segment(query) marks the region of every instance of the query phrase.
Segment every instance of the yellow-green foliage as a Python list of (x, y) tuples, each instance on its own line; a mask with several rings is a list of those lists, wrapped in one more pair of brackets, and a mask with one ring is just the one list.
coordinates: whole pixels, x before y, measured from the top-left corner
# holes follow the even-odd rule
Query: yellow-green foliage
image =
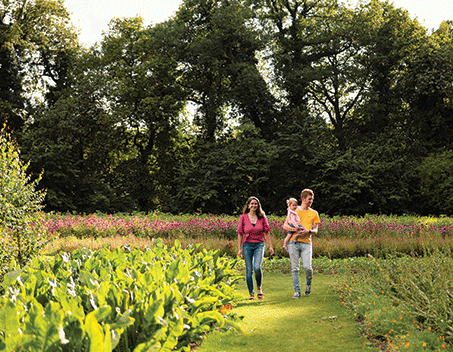
[(46, 193), (40, 191), (36, 191), (35, 187), (40, 180), (31, 181), (26, 172), (28, 165), (23, 163), (20, 158), (20, 152), (12, 141), (10, 135), (3, 131), (0, 134), (0, 230), (1, 234), (0, 257), (0, 275), (4, 273), (6, 267), (11, 264), (13, 260), (21, 267), (34, 255), (39, 251), (43, 244), (45, 229), (42, 225), (42, 217), (40, 213), (42, 202)]

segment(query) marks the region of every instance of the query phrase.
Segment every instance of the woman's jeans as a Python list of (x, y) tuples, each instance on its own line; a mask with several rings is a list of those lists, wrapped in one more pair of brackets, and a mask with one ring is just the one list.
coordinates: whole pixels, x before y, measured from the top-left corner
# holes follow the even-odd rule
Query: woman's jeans
[(299, 276), (300, 268), (300, 259), (302, 259), (303, 268), (305, 272), (306, 284), (311, 286), (313, 274), (312, 263), (312, 245), (308, 243), (290, 241), (288, 244), (288, 251), (290, 256), (291, 268), (291, 272), (294, 289), (294, 291), (300, 293), (301, 291), (300, 280)]
[(257, 287), (260, 288), (262, 284), (262, 264), (264, 256), (265, 246), (264, 242), (253, 243), (249, 242), (244, 242), (242, 246), (243, 257), (244, 257), (246, 268), (246, 280), (248, 289), (250, 295), (254, 294), (253, 271), (255, 274), (255, 276)]

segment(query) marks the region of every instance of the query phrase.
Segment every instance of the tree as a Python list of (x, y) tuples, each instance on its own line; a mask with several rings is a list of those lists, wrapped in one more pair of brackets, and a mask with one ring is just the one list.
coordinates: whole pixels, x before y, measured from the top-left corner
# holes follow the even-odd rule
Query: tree
[(393, 214), (398, 215), (414, 212), (419, 213), (424, 210), (418, 190), (419, 186), (417, 168), (418, 162), (403, 147), (410, 142), (410, 138), (396, 130), (385, 134), (381, 135), (360, 146), (342, 151), (322, 154), (318, 169), (314, 171), (314, 187), (317, 191), (316, 196), (317, 209), (330, 215)]
[(290, 111), (297, 109), (302, 112), (308, 110), (309, 101), (307, 96), (310, 83), (317, 77), (315, 72), (312, 68), (312, 64), (331, 53), (332, 49), (325, 45), (335, 37), (336, 33), (332, 33), (321, 28), (322, 19), (327, 17), (327, 13), (338, 7), (335, 1), (325, 0), (288, 1), (284, 0), (251, 0), (250, 2), (260, 14), (262, 25), (272, 33), (272, 41), (269, 47), (271, 60), (275, 71), (275, 80)]
[(385, 133), (394, 128), (400, 128), (405, 115), (401, 113), (401, 109), (404, 105), (402, 98), (403, 91), (399, 89), (401, 87), (399, 83), (406, 74), (409, 64), (426, 42), (426, 29), (415, 20), (411, 20), (407, 11), (395, 7), (387, 1), (372, 0), (360, 8), (362, 19), (358, 33), (361, 35), (357, 38), (361, 46), (360, 61), (367, 69), (369, 75), (366, 90), (365, 100), (361, 107), (355, 111), (355, 117), (350, 129), (356, 136), (359, 143), (363, 142), (361, 136), (368, 140), (380, 134)]
[(212, 142), (222, 133), (228, 124), (229, 113), (236, 112), (247, 123), (252, 122), (257, 128), (265, 133), (270, 134), (272, 130), (274, 100), (257, 68), (256, 53), (263, 48), (263, 43), (260, 39), (259, 32), (254, 26), (254, 13), (240, 0), (229, 1), (223, 0), (185, 0), (171, 23), (173, 30), (171, 46), (181, 68), (181, 83), (188, 91), (188, 100), (196, 105), (195, 122), (200, 130), (200, 135), (205, 139)]
[(114, 198), (114, 192), (106, 181), (121, 138), (121, 129), (115, 126), (116, 120), (109, 115), (105, 105), (105, 80), (99, 67), (99, 60), (90, 54), (81, 52), (70, 73), (71, 85), (59, 92), (57, 101), (50, 105), (44, 103), (36, 107), (33, 112), (33, 120), (27, 123), (21, 140), (24, 150), (24, 158), (30, 161), (30, 167), (36, 173), (43, 171), (41, 186), (47, 189), (46, 202), (46, 210), (89, 212), (98, 211), (126, 210), (114, 207), (120, 202), (121, 194)]
[(44, 228), (41, 224), (42, 217), (39, 213), (42, 207), (42, 203), (46, 192), (35, 190), (40, 178), (31, 182), (30, 177), (27, 173), (28, 164), (24, 164), (20, 158), (20, 152), (16, 145), (12, 140), (10, 135), (3, 129), (0, 135), (0, 228), (2, 235), (2, 243), (0, 251), (0, 269), (2, 276), (8, 268), (14, 258), (16, 266), (23, 267), (29, 260), (33, 256), (37, 255), (44, 245), (46, 237)]
[(331, 34), (331, 40), (323, 44), (324, 48), (329, 48), (325, 56), (310, 65), (315, 73), (309, 85), (307, 95), (312, 102), (311, 112), (326, 117), (332, 127), (339, 150), (345, 150), (349, 143), (348, 137), (349, 133), (348, 129), (350, 121), (354, 119), (354, 111), (363, 102), (369, 83), (369, 70), (363, 63), (361, 56), (363, 48), (358, 41), (358, 37), (366, 24), (361, 22), (361, 15), (341, 6), (325, 9), (328, 15), (319, 19), (319, 27)]
[(453, 83), (453, 22), (442, 22), (439, 29), (433, 33), (423, 47), (418, 50), (417, 54), (408, 65), (407, 73), (401, 81), (399, 87), (403, 93), (403, 100), (405, 104), (404, 115), (404, 127), (411, 136), (422, 143), (424, 150), (420, 152), (426, 155), (439, 150), (441, 154), (445, 149), (451, 149), (453, 145), (453, 137), (450, 131), (453, 121), (453, 92), (451, 88)]
[(182, 212), (200, 212), (218, 214), (227, 214), (238, 213), (248, 197), (252, 195), (259, 197), (266, 205), (270, 195), (266, 187), (269, 183), (270, 168), (277, 155), (277, 148), (259, 136), (259, 132), (250, 124), (242, 127), (236, 138), (228, 138), (215, 143), (202, 140), (198, 141), (196, 145), (193, 160), (180, 169), (178, 180), (177, 209)]
[(8, 32), (8, 27), (5, 23), (0, 23), (0, 123), (8, 122), (9, 125), (14, 129), (20, 127), (22, 123), (20, 114), (24, 107), (24, 103), (22, 83), (24, 74), (20, 69), (19, 61), (14, 56), (14, 51), (9, 44), (11, 35)]
[(73, 30), (69, 25), (69, 16), (61, 0), (34, 0), (30, 1), (18, 0), (2, 0), (0, 8), (0, 64), (0, 115), (2, 122), (7, 121), (12, 130), (18, 130), (23, 124), (26, 118), (26, 107), (32, 106), (33, 99), (40, 93), (46, 95), (45, 86), (55, 84), (59, 87), (65, 80), (63, 67), (69, 64), (70, 48), (76, 46), (75, 42), (76, 38)]
[(111, 114), (116, 117), (119, 125), (127, 132), (124, 134), (127, 152), (123, 154), (124, 158), (118, 162), (115, 171), (123, 176), (116, 186), (127, 190), (138, 203), (138, 208), (142, 210), (152, 210), (161, 205), (159, 198), (168, 196), (169, 185), (175, 177), (175, 169), (177, 154), (179, 114), (184, 109), (185, 95), (178, 80), (177, 69), (178, 62), (167, 50), (167, 41), (170, 40), (167, 24), (161, 24), (145, 29), (141, 17), (127, 19), (114, 19), (110, 24), (110, 29), (101, 43), (101, 53), (107, 80), (110, 86), (106, 99), (110, 102)]
[(426, 213), (430, 215), (437, 214), (449, 215), (450, 217), (453, 213), (453, 150), (447, 150), (442, 153), (433, 154), (423, 159), (422, 163), (418, 167), (420, 174), (421, 194), (428, 200), (426, 206)]

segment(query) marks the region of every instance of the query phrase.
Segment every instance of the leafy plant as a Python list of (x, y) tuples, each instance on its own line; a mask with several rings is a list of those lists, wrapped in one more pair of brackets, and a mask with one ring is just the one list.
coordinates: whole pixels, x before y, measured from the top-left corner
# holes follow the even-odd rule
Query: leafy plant
[(45, 194), (45, 191), (36, 191), (35, 188), (40, 180), (40, 177), (33, 181), (27, 174), (28, 164), (24, 164), (20, 158), (20, 153), (18, 149), (8, 133), (3, 129), (0, 135), (0, 230), (2, 234), (2, 244), (0, 250), (0, 270), (3, 275), (6, 267), (14, 261), (19, 267), (23, 267), (29, 260), (33, 256), (39, 253), (45, 244), (45, 228), (42, 224), (43, 215), (40, 212)]
[(53, 257), (33, 258), (32, 263), (23, 269), (6, 274), (3, 284), (6, 293), (0, 301), (0, 350), (35, 351), (49, 350), (72, 351), (173, 351), (188, 351), (191, 343), (202, 340), (209, 331), (216, 329), (238, 329), (231, 314), (224, 307), (232, 304), (235, 296), (234, 286), (240, 275), (234, 269), (235, 261), (220, 256), (218, 251), (198, 251), (199, 247), (184, 249), (177, 243), (171, 249), (164, 246), (161, 240), (157, 240), (152, 247), (145, 250), (131, 249), (126, 246), (110, 251), (107, 247), (94, 252), (84, 249), (75, 251), (71, 254), (62, 253)]

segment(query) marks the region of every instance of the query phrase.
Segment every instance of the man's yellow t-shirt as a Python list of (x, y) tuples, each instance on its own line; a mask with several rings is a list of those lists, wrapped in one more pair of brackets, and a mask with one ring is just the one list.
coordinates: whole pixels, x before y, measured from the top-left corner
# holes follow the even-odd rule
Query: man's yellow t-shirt
[[(320, 223), (320, 219), (317, 211), (314, 210), (310, 208), (309, 209), (304, 211), (299, 208), (298, 206), (296, 210), (300, 218), (300, 224), (307, 229), (310, 230), (313, 228), (313, 224), (318, 223)], [(299, 242), (311, 243), (311, 234), (308, 234), (304, 236), (300, 236), (295, 239)]]

